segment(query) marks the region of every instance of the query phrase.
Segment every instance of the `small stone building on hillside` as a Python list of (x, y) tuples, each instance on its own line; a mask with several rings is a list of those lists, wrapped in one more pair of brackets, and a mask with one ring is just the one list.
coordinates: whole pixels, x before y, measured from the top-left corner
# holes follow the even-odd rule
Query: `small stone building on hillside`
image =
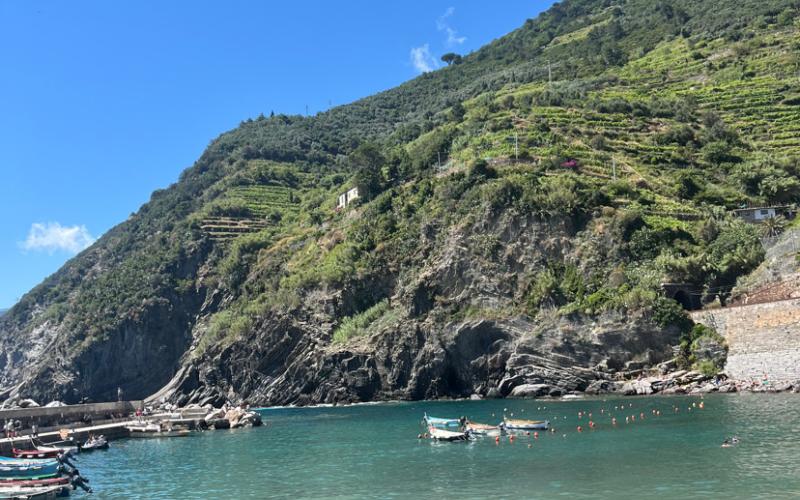
[(777, 206), (758, 207), (754, 207), (737, 209), (732, 211), (733, 215), (749, 223), (760, 223), (766, 220), (774, 218), (780, 215), (790, 219), (794, 218), (797, 209), (789, 205), (775, 205)]
[(338, 199), (336, 209), (339, 210), (343, 209), (353, 201), (359, 197), (359, 191), (357, 187), (354, 187), (343, 193), (338, 196)]

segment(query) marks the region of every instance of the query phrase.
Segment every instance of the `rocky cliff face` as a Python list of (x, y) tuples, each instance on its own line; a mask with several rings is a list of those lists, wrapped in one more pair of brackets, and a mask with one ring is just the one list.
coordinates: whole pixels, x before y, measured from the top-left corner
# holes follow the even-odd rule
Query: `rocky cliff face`
[[(455, 226), (439, 238), (420, 238), (419, 253), (429, 255), (419, 272), (392, 281), (389, 303), (397, 317), (344, 344), (330, 342), (339, 309), (349, 307), (341, 302), (347, 290), (314, 290), (307, 295), (299, 311), (262, 318), (251, 333), (222, 348), (211, 350), (199, 358), (187, 357), (179, 373), (154, 399), (166, 398), (181, 404), (248, 400), (252, 404), (305, 404), (400, 399), (424, 399), (448, 397), (557, 395), (585, 389), (592, 382), (641, 365), (654, 365), (672, 356), (670, 346), (678, 342), (678, 327), (660, 328), (647, 316), (630, 317), (615, 312), (589, 318), (579, 313), (564, 316), (551, 309), (534, 317), (502, 314), (526, 294), (516, 278), (533, 272), (543, 261), (554, 258), (571, 260), (593, 247), (596, 259), (602, 255), (602, 243), (594, 241), (592, 229), (576, 231), (573, 220), (555, 218), (547, 221), (506, 211), (471, 224)], [(502, 251), (487, 257), (469, 242), (478, 234), (496, 238)], [(475, 316), (454, 321), (458, 310), (473, 308)]]

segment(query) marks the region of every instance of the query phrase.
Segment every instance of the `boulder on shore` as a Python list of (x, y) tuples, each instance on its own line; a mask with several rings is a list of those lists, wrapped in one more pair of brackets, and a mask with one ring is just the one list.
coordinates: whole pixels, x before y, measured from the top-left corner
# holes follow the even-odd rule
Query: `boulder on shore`
[(524, 384), (514, 387), (509, 396), (512, 398), (532, 398), (550, 395), (553, 388), (546, 384)]

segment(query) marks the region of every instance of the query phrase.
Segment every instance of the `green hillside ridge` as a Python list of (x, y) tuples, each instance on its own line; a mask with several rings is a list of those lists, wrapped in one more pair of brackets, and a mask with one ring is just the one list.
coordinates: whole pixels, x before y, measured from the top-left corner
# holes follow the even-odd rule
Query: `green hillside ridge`
[[(145, 206), (25, 296), (0, 322), (0, 342), (8, 356), (0, 362), (0, 384), (9, 396), (23, 393), (63, 399), (112, 397), (118, 385), (137, 398), (154, 393), (174, 376), (189, 373), (177, 393), (209, 394), (203, 387), (219, 384), (238, 397), (278, 403), (334, 399), (311, 380), (284, 394), (275, 387), (304, 373), (281, 363), (302, 351), (315, 359), (320, 379), (342, 372), (345, 387), (383, 386), (380, 392), (353, 389), (345, 398), (386, 397), (409, 380), (391, 379), (371, 356), (381, 342), (408, 344), (406, 353), (423, 353), (404, 332), (412, 322), (427, 342), (454, 325), (485, 321), (513, 337), (518, 321), (531, 326), (522, 337), (548, 338), (542, 329), (601, 322), (621, 314), (646, 330), (688, 334), (691, 324), (678, 303), (662, 295), (662, 282), (687, 283), (702, 291), (702, 302), (725, 302), (738, 278), (755, 269), (764, 258), (758, 229), (734, 219), (728, 211), (745, 205), (792, 204), (800, 201), (800, 30), (797, 1), (583, 1), (565, 1), (454, 65), (421, 76), (394, 89), (314, 116), (259, 116), (218, 137), (175, 185), (155, 193)], [(443, 374), (402, 397), (464, 395), (471, 368), (442, 368)], [(499, 285), (446, 268), (460, 261), (505, 278)], [(347, 381), (347, 368), (331, 368), (343, 353), (357, 360), (360, 382)], [(273, 372), (236, 379), (235, 368), (267, 363)], [(356, 185), (361, 198), (343, 210), (336, 210), (337, 196)], [(517, 241), (511, 237), (521, 226), (535, 232)], [(41, 349), (25, 350), (22, 339), (33, 339)], [(535, 237), (536, 245), (517, 249), (519, 242)], [(257, 345), (258, 360), (246, 353)]]

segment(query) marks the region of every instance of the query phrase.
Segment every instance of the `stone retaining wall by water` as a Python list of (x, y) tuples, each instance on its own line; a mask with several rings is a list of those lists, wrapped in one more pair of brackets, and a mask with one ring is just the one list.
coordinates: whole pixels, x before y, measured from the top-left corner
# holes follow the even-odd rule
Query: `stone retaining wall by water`
[(800, 298), (775, 302), (699, 311), (690, 314), (695, 322), (714, 327), (727, 341), (729, 349), (725, 371), (729, 377), (739, 380), (760, 380), (766, 375), (770, 381), (791, 381), (800, 380)]

